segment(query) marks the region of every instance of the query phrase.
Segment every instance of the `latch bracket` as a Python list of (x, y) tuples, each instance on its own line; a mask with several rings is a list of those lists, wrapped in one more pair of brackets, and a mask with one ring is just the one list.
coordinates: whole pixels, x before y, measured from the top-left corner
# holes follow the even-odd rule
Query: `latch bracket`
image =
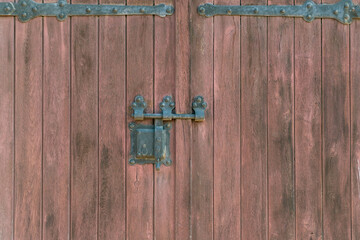
[(18, 2), (0, 2), (0, 16), (17, 16), (20, 22), (26, 22), (34, 18), (42, 16), (55, 16), (59, 21), (63, 21), (69, 16), (103, 16), (110, 15), (114, 16), (129, 15), (156, 15), (162, 17), (168, 16), (173, 14), (174, 10), (173, 6), (163, 4), (153, 5), (155, 6), (126, 5), (82, 4), (69, 4), (64, 0), (60, 0), (56, 3), (38, 3), (32, 0), (21, 0)]
[(281, 17), (300, 17), (309, 22), (313, 21), (316, 18), (328, 18), (335, 19), (344, 24), (350, 24), (354, 18), (360, 18), (360, 6), (355, 4), (350, 0), (342, 0), (334, 4), (317, 4), (311, 0), (307, 0), (303, 5), (216, 5), (209, 3), (198, 6), (198, 13), (203, 16), (210, 17), (217, 15), (240, 16), (267, 16), (272, 17), (276, 16)]
[[(171, 125), (170, 121), (174, 119), (192, 119), (196, 121), (205, 121), (205, 111), (207, 104), (202, 96), (195, 97), (193, 101), (192, 106), (194, 113), (188, 114), (179, 114), (173, 113), (175, 106), (175, 102), (173, 101), (171, 96), (165, 96), (160, 104), (161, 113), (144, 113), (147, 105), (143, 97), (139, 95), (135, 97), (134, 101), (131, 105), (134, 120), (139, 121), (146, 119), (154, 119), (154, 125), (147, 125), (139, 124), (136, 122), (131, 122), (129, 125), (131, 141), (131, 149), (130, 151), (131, 157), (129, 161), (130, 165), (141, 164), (154, 164), (156, 169), (159, 170), (161, 165), (169, 166), (173, 163), (170, 157), (170, 133)], [(164, 121), (168, 121), (165, 124)]]

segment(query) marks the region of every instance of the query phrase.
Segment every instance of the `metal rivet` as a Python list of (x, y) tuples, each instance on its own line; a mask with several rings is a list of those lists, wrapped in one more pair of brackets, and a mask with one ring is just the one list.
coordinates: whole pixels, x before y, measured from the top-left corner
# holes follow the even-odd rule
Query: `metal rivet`
[(143, 144), (143, 148), (146, 148), (146, 144)]
[(201, 13), (205, 13), (205, 8), (204, 7), (200, 7), (199, 10)]
[(205, 103), (202, 103), (202, 107), (206, 108), (207, 107), (207, 103), (203, 102)]
[(62, 12), (59, 16), (60, 18), (64, 18), (65, 16)]
[(166, 162), (167, 165), (170, 165), (171, 163), (170, 159), (169, 161), (168, 159)]
[(351, 12), (355, 12), (355, 8), (353, 6), (351, 9)]
[(134, 122), (133, 124), (132, 122), (129, 126), (130, 128), (134, 128), (135, 126)]
[(228, 15), (231, 15), (232, 14), (232, 10), (230, 9), (228, 9), (227, 12)]
[(27, 3), (26, 2), (22, 2), (21, 5), (22, 7), (26, 7), (27, 5)]
[(199, 103), (203, 100), (199, 97), (199, 99), (198, 97), (196, 101)]
[(163, 101), (160, 105), (160, 107), (165, 107), (165, 103)]
[(258, 13), (259, 12), (257, 8), (255, 8), (253, 12), (256, 13)]
[(345, 14), (344, 17), (345, 20), (347, 20), (351, 17), (347, 14)]
[(165, 102), (169, 102), (170, 101), (170, 97), (165, 97)]
[(12, 9), (9, 7), (5, 7), (4, 10), (6, 12), (8, 12)]
[(193, 103), (193, 107), (195, 108), (198, 107), (197, 103)]
[(140, 11), (140, 13), (145, 13), (145, 9), (143, 8), (141, 8)]
[(345, 3), (344, 5), (344, 9), (345, 7), (346, 9), (349, 8), (350, 4), (349, 6), (349, 3)]
[(156, 140), (157, 142), (161, 142), (161, 138), (159, 137), (157, 137)]
[(280, 12), (282, 14), (286, 13), (285, 12), (285, 9), (281, 9)]
[(171, 8), (167, 8), (166, 11), (168, 13), (172, 13), (172, 9)]
[(137, 107), (137, 105), (134, 101), (132, 104), (132, 107)]
[(172, 127), (171, 126), (171, 124), (170, 123), (166, 123), (165, 127), (168, 128)]
[(307, 9), (311, 9), (312, 8), (312, 4), (309, 3), (306, 5)]
[(132, 165), (136, 164), (135, 163), (135, 160), (133, 159), (132, 159), (128, 162)]
[(141, 102), (141, 97), (138, 97), (134, 100), (137, 102)]
[(86, 8), (86, 12), (89, 13), (91, 12), (91, 9), (90, 8)]
[(311, 16), (310, 14), (305, 17), (309, 20), (312, 18), (312, 14)]
[(37, 12), (39, 10), (35, 7), (33, 7), (32, 10), (33, 12)]
[(22, 13), (22, 15), (20, 15), (24, 18), (28, 16), (27, 15), (26, 13)]
[(59, 6), (62, 7), (66, 6), (65, 5), (65, 3), (63, 2), (59, 2)]
[(334, 15), (338, 15), (339, 11), (337, 10), (335, 10), (333, 11)]
[(115, 8), (113, 8), (112, 12), (115, 13), (117, 13), (119, 11)]
[(171, 104), (170, 102), (170, 107), (175, 107), (175, 103), (173, 101)]

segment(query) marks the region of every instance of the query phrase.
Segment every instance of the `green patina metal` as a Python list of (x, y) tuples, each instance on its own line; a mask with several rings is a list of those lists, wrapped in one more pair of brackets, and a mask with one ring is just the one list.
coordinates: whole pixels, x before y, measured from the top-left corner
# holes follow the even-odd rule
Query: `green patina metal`
[(243, 6), (235, 5), (216, 5), (208, 3), (198, 6), (198, 13), (203, 16), (210, 17), (217, 15), (240, 16), (267, 16), (272, 17), (276, 16), (281, 17), (302, 17), (305, 21), (310, 22), (317, 18), (328, 18), (335, 19), (344, 24), (350, 24), (354, 18), (360, 18), (360, 6), (355, 4), (350, 0), (342, 0), (334, 4), (317, 4), (312, 1), (307, 1), (302, 5), (241, 5)]
[(173, 14), (174, 10), (173, 6), (162, 4), (151, 6), (123, 5), (111, 5), (79, 4), (68, 4), (66, 1), (62, 0), (56, 3), (38, 3), (32, 0), (21, 0), (18, 2), (0, 2), (0, 16), (17, 16), (20, 22), (26, 22), (34, 18), (42, 16), (55, 16), (60, 22), (71, 16), (105, 16), (110, 15), (114, 16), (129, 15), (156, 15), (162, 17), (168, 16)]
[(154, 164), (157, 170), (159, 170), (161, 165), (169, 166), (173, 163), (170, 157), (170, 135), (169, 131), (171, 128), (171, 122), (164, 123), (164, 121), (170, 121), (174, 119), (192, 119), (196, 121), (205, 121), (205, 111), (207, 104), (202, 96), (195, 97), (193, 101), (192, 106), (194, 112), (190, 114), (179, 114), (173, 113), (175, 108), (175, 102), (173, 101), (171, 96), (166, 96), (160, 104), (161, 113), (153, 113), (155, 114), (144, 113), (147, 105), (143, 97), (139, 95), (135, 97), (135, 101), (130, 105), (133, 110), (133, 118), (137, 121), (141, 121), (145, 119), (154, 119), (154, 125), (143, 125), (136, 122), (131, 122), (129, 125), (131, 140), (131, 150), (130, 152), (132, 156), (129, 162), (131, 165), (140, 164)]

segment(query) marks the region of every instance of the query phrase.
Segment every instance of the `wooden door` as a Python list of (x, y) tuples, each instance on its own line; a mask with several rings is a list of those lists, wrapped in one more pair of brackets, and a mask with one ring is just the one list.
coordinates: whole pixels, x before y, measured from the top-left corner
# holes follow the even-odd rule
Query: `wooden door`
[[(0, 17), (0, 239), (87, 239), (135, 239), (184, 240), (234, 239), (251, 240), (333, 239), (340, 240), (360, 239), (360, 86), (360, 22), (355, 20), (350, 26), (326, 19), (306, 23), (303, 19), (225, 16), (206, 18), (198, 15), (197, 8), (204, 0), (75, 0), (71, 3), (147, 5), (165, 3), (175, 6), (175, 13), (169, 17), (138, 16), (76, 17), (60, 22), (51, 17), (38, 18), (22, 24), (12, 17)], [(153, 165), (129, 165), (130, 137), (128, 125), (132, 120), (130, 104), (138, 93), (147, 99), (149, 113), (160, 111), (159, 104), (166, 94), (175, 98), (177, 113), (190, 113), (192, 98), (201, 94), (207, 102), (206, 120), (200, 123), (184, 120), (174, 120), (170, 143), (173, 165), (155, 172)], [(304, 0), (214, 0), (205, 2), (236, 5), (259, 4), (302, 4)]]

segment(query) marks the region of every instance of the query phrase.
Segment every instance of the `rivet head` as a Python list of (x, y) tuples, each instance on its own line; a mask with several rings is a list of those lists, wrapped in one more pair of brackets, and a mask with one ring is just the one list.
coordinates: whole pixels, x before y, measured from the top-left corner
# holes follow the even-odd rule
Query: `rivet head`
[(204, 7), (200, 7), (199, 10), (201, 13), (205, 13), (205, 8)]
[(168, 13), (172, 13), (172, 9), (171, 8), (167, 8), (166, 11)]
[(253, 12), (256, 13), (258, 13), (259, 12), (257, 8), (255, 8)]
[(22, 15), (20, 15), (24, 18), (27, 17), (27, 13), (22, 13)]
[(169, 127), (170, 129), (171, 125), (170, 123), (166, 123), (165, 127), (166, 126), (168, 129)]
[(307, 9), (311, 9), (312, 8), (312, 4), (309, 3), (306, 5)]
[(66, 16), (62, 13), (60, 14), (59, 15), (60, 18), (64, 18)]
[(132, 107), (137, 107), (137, 105), (134, 101), (132, 104)]
[(335, 10), (333, 11), (334, 15), (338, 15), (339, 11), (337, 10)]
[(141, 102), (142, 101), (142, 97), (141, 96), (137, 96), (135, 100), (137, 102)]
[(156, 140), (157, 142), (161, 142), (161, 138), (159, 137), (157, 137)]
[(26, 7), (27, 5), (27, 3), (23, 1), (21, 4), (22, 7)]
[(356, 11), (354, 7), (352, 7), (351, 10), (351, 12), (355, 12)]
[(115, 13), (117, 13), (119, 11), (115, 8), (113, 8), (112, 12)]
[(89, 13), (91, 12), (91, 9), (90, 8), (86, 8), (86, 12)]
[(347, 20), (351, 17), (347, 14), (345, 14), (344, 17), (345, 20)]
[(282, 14), (286, 13), (285, 12), (285, 9), (281, 9), (280, 12)]
[(140, 11), (140, 13), (145, 13), (145, 9), (143, 8), (141, 8)]
[(165, 107), (165, 103), (163, 101), (160, 105), (160, 107)]
[(197, 103), (193, 103), (193, 107), (195, 108), (199, 106), (198, 105)]
[(349, 3), (345, 3), (344, 5), (344, 9), (345, 7), (346, 9), (349, 8), (350, 4), (349, 6)]
[(170, 102), (170, 107), (173, 107), (171, 108), (175, 107), (175, 103), (173, 101), (171, 104)]
[(310, 14), (305, 17), (309, 20), (312, 18), (312, 14), (311, 16)]
[(128, 162), (132, 165), (136, 164), (135, 163), (135, 160), (133, 159), (132, 159)]
[(232, 14), (232, 10), (230, 9), (228, 9), (227, 12), (228, 15), (231, 15)]
[(129, 128), (134, 128), (135, 126), (135, 124), (134, 123), (130, 123), (129, 126)]
[(5, 7), (4, 10), (6, 12), (8, 12), (12, 9), (9, 7)]
[(199, 104), (202, 100), (199, 96), (196, 101), (197, 101)]
[(65, 3), (63, 2), (59, 2), (59, 6), (62, 7), (66, 6), (65, 5)]
[(164, 102), (169, 102), (170, 101), (170, 97), (168, 96), (167, 97), (166, 96), (164, 100), (166, 101)]
[(171, 165), (171, 161), (170, 160), (166, 160), (166, 164), (167, 166)]
[(37, 12), (39, 10), (35, 7), (33, 7), (32, 10), (33, 12)]
[(203, 102), (205, 103), (202, 103), (202, 107), (205, 108), (207, 107), (207, 103)]

